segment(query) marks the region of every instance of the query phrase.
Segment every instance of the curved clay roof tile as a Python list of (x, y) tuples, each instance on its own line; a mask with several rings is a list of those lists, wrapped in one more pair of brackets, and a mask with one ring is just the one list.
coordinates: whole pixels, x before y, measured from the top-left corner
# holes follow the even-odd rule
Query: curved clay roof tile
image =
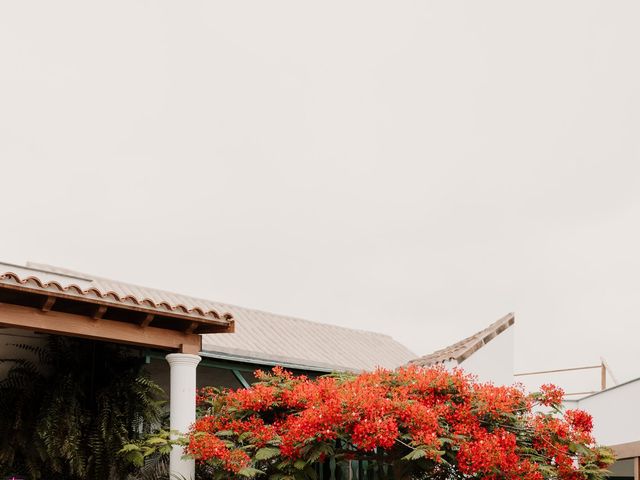
[[(173, 305), (165, 301), (157, 302), (149, 298), (140, 299), (133, 295), (125, 295), (121, 296), (117, 293), (111, 290), (107, 291), (102, 291), (93, 286), (85, 289), (75, 284), (71, 284), (64, 286), (56, 280), (46, 282), (36, 276), (31, 275), (21, 278), (17, 273), (10, 271), (0, 273), (0, 281), (9, 281), (21, 286), (43, 290), (56, 290), (62, 293), (69, 293), (73, 295), (109, 300), (120, 303), (141, 306), (145, 306), (154, 309), (161, 309), (170, 312), (177, 312), (200, 317), (212, 317), (216, 319), (221, 318), (218, 312), (214, 310), (204, 310), (196, 306), (190, 308), (182, 304)], [(223, 317), (226, 320), (232, 320), (234, 316), (226, 311)]]

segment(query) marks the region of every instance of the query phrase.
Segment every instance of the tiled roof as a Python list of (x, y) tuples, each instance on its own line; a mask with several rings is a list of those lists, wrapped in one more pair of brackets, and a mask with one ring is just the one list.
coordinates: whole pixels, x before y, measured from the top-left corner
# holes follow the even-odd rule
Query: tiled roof
[(229, 323), (233, 317), (229, 312), (178, 301), (168, 298), (162, 298), (152, 295), (147, 295), (142, 292), (128, 291), (118, 288), (112, 288), (103, 282), (96, 281), (83, 275), (61, 271), (63, 269), (43, 268), (34, 265), (22, 266), (4, 263), (0, 263), (0, 284), (12, 288), (71, 298), (91, 299), (116, 306), (129, 307), (135, 307), (140, 310), (203, 320), (207, 320), (222, 324)]
[(380, 367), (392, 369), (404, 364), (416, 356), (411, 351), (388, 335), (367, 331), (352, 329), (254, 310), (232, 306), (228, 306), (236, 319), (235, 334), (225, 334), (207, 335), (203, 337), (203, 350), (247, 357), (256, 357), (273, 362), (301, 363), (329, 370), (370, 370)]
[(30, 267), (61, 274), (78, 276), (86, 279), (99, 289), (114, 292), (121, 296), (132, 296), (138, 298), (150, 298), (157, 302), (175, 305), (187, 305), (207, 311), (229, 312), (235, 320), (235, 333), (219, 333), (203, 336), (203, 353), (215, 356), (259, 363), (298, 365), (320, 370), (371, 370), (379, 366), (391, 369), (407, 363), (415, 354), (388, 335), (315, 322), (217, 302), (190, 297), (169, 292), (96, 277), (61, 268), (41, 264), (29, 263)]
[(443, 349), (437, 351), (413, 360), (408, 363), (421, 366), (430, 366), (452, 360), (454, 360), (459, 364), (469, 357), (491, 340), (511, 326), (515, 323), (515, 317), (513, 313), (509, 313), (486, 328), (475, 334)]

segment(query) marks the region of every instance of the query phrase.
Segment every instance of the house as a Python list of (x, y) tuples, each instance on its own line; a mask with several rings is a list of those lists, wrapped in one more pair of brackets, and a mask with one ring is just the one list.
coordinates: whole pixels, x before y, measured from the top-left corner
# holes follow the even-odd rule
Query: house
[[(417, 355), (387, 335), (315, 322), (222, 303), (107, 279), (54, 266), (29, 262), (27, 266), (32, 274), (40, 272), (56, 275), (65, 275), (90, 281), (90, 287), (103, 292), (110, 292), (122, 298), (150, 299), (157, 304), (183, 306), (204, 311), (223, 312), (234, 320), (233, 331), (202, 335), (202, 344), (198, 353), (203, 359), (199, 365), (198, 378), (199, 385), (222, 385), (232, 387), (241, 387), (241, 383), (227, 382), (228, 376), (216, 377), (211, 369), (232, 368), (237, 371), (252, 372), (257, 369), (266, 369), (279, 365), (294, 371), (309, 373), (326, 373), (334, 371), (356, 371), (372, 370), (378, 367), (394, 369)], [(157, 357), (162, 355), (158, 350), (149, 352), (151, 363)]]
[[(408, 364), (427, 366), (442, 365), (448, 368), (459, 366), (477, 375), (480, 380), (509, 385), (513, 379), (513, 314), (509, 314), (477, 333), (451, 346), (419, 358), (407, 348), (387, 335), (308, 321), (117, 281), (45, 264), (29, 263), (24, 266), (0, 263), (0, 336), (0, 354), (6, 355), (11, 343), (39, 342), (42, 333), (81, 337), (137, 346), (143, 350), (151, 375), (170, 395), (171, 430), (186, 431), (195, 418), (194, 389), (209, 385), (233, 388), (248, 387), (255, 379), (255, 371), (279, 365), (299, 374), (314, 376), (334, 371), (364, 371), (381, 367), (391, 369)], [(171, 471), (189, 478), (193, 471), (193, 462), (182, 460), (180, 451), (172, 452)]]
[[(416, 357), (414, 353), (387, 335), (314, 322), (191, 297), (107, 279), (48, 265), (30, 263), (24, 266), (0, 263), (0, 324), (1, 330), (0, 354), (6, 354), (10, 343), (38, 342), (41, 333), (81, 337), (138, 346), (144, 349), (151, 375), (170, 395), (170, 424), (172, 430), (186, 431), (195, 419), (195, 388), (208, 385), (235, 388), (247, 386), (255, 380), (254, 371), (280, 365), (298, 373), (315, 375), (336, 371), (363, 371), (379, 367), (396, 368)], [(193, 475), (193, 461), (183, 460), (180, 448), (172, 452), (170, 471), (190, 479)]]

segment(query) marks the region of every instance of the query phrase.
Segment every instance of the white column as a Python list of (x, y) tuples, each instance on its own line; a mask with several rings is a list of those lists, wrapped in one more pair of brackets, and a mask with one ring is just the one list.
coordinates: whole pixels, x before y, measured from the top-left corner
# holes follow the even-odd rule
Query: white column
[[(196, 412), (196, 368), (201, 359), (198, 355), (176, 353), (165, 356), (170, 366), (170, 429), (183, 433), (188, 432), (189, 428), (195, 420)], [(195, 460), (182, 460), (183, 448), (179, 446), (174, 446), (170, 454), (170, 478), (176, 478), (190, 480), (195, 479)]]

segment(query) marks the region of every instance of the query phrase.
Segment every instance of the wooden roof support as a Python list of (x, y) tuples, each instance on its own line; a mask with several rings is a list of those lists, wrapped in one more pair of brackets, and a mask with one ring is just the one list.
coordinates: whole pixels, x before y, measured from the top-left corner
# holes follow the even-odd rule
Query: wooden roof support
[(44, 312), (40, 309), (4, 303), (0, 303), (0, 326), (23, 328), (34, 331), (62, 335), (67, 335), (106, 341), (110, 341), (153, 348), (176, 351), (184, 353), (198, 354), (201, 349), (201, 337), (197, 334), (178, 331), (149, 326), (142, 327), (136, 324), (103, 319), (96, 321), (90, 316), (54, 311)]
[(191, 323), (187, 328), (185, 331), (185, 333), (189, 334), (193, 334), (197, 328), (199, 324), (198, 322), (191, 322)]
[(95, 315), (94, 313), (93, 318), (94, 320), (98, 320), (102, 319), (107, 310), (108, 307), (104, 305), (99, 305), (96, 310)]
[(48, 296), (45, 301), (42, 307), (42, 311), (46, 312), (50, 311), (53, 307), (56, 301), (56, 297), (52, 296)]
[(150, 324), (153, 320), (155, 316), (152, 314), (147, 314), (140, 324), (140, 328), (144, 328), (150, 325)]

